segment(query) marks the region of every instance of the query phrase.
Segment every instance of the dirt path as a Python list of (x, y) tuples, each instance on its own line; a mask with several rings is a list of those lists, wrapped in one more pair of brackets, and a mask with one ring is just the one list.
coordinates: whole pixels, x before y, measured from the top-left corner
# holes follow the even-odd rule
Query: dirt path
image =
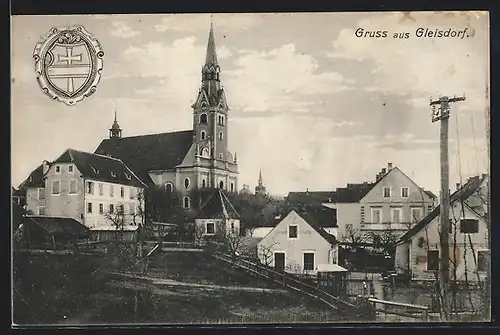
[(206, 284), (189, 283), (185, 282), (178, 281), (170, 279), (161, 279), (143, 276), (133, 275), (114, 272), (108, 272), (111, 274), (122, 277), (144, 281), (148, 282), (154, 285), (176, 286), (193, 287), (210, 289), (215, 290), (228, 290), (237, 291), (260, 292), (272, 292), (289, 293), (284, 289), (279, 289), (261, 288), (255, 287), (233, 286), (212, 285)]

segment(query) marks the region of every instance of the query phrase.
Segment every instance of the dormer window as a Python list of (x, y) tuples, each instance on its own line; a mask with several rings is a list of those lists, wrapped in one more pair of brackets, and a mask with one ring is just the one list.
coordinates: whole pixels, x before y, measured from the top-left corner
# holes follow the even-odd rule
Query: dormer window
[(201, 124), (207, 124), (208, 122), (207, 114), (204, 113), (200, 115), (199, 122)]
[(94, 174), (99, 174), (99, 170), (94, 167), (95, 166), (90, 165), (91, 169), (93, 170)]
[(127, 180), (131, 180), (131, 175), (127, 173), (125, 173), (125, 176)]
[(116, 173), (114, 172), (109, 173), (111, 174), (111, 177), (116, 178)]

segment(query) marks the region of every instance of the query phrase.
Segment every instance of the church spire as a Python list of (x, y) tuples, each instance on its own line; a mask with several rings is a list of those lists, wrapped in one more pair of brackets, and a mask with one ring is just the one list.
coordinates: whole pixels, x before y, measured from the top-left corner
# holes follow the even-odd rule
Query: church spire
[(117, 121), (117, 114), (116, 109), (115, 107), (114, 114), (114, 121), (110, 129), (109, 130), (109, 137), (112, 138), (121, 138), (122, 134), (122, 130), (119, 125)]
[(215, 65), (213, 66), (218, 65), (218, 63), (216, 51), (214, 34), (213, 29), (213, 23), (212, 18), (211, 16), (210, 28), (208, 41), (206, 55), (205, 65), (208, 66)]
[(262, 173), (260, 169), (259, 174), (259, 178), (258, 183), (260, 187), (261, 185), (262, 187), (263, 183)]

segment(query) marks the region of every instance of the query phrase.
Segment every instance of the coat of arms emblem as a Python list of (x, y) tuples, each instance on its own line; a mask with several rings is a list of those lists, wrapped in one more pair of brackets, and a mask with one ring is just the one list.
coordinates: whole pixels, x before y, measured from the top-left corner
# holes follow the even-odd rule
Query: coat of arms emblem
[(53, 28), (44, 41), (36, 45), (33, 54), (37, 79), (44, 93), (53, 99), (67, 104), (73, 105), (96, 92), (97, 85), (100, 79), (103, 66), (103, 50), (96, 38), (81, 26), (73, 26), (64, 28)]

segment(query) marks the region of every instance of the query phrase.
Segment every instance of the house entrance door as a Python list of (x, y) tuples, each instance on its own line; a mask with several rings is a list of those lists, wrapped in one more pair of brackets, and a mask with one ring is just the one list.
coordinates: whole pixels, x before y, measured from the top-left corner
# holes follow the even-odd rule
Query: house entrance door
[(284, 270), (285, 264), (285, 253), (283, 252), (276, 252), (274, 255), (274, 262), (275, 270), (281, 272), (285, 271)]

